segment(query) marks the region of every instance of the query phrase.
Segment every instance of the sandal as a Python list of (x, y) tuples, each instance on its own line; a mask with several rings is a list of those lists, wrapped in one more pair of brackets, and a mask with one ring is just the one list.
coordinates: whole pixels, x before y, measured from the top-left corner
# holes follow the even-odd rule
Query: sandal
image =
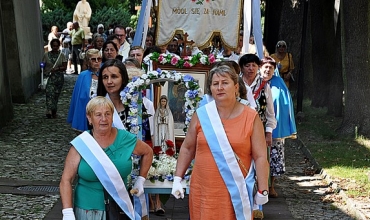
[(270, 187), (269, 191), (269, 195), (267, 195), (271, 198), (277, 198), (278, 197), (278, 193), (274, 190), (276, 189)]
[(156, 215), (164, 215), (165, 214), (165, 210), (164, 209), (160, 207), (161, 208), (157, 208), (155, 211)]
[(257, 210), (253, 210), (253, 218), (256, 219), (263, 219), (264, 217), (263, 211), (258, 209)]

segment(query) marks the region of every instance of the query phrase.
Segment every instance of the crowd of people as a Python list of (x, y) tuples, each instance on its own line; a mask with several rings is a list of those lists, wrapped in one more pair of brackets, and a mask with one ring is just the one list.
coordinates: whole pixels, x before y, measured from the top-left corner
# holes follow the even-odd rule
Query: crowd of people
[[(161, 97), (156, 110), (151, 100), (143, 93), (142, 112), (149, 117), (143, 119), (142, 139), (138, 140), (135, 135), (129, 133), (129, 109), (121, 102), (121, 92), (133, 77), (142, 75), (148, 69), (142, 59), (151, 52), (182, 55), (184, 46), (182, 34), (176, 34), (167, 45), (156, 46), (153, 33), (148, 32), (145, 41), (145, 48), (132, 44), (135, 31), (120, 25), (110, 26), (108, 30), (104, 30), (104, 24), (99, 24), (90, 41), (86, 39), (85, 33), (78, 22), (68, 22), (66, 29), (59, 33), (57, 27), (53, 26), (49, 38), (50, 51), (46, 52), (43, 59), (45, 63), (45, 76), (49, 77), (46, 89), (46, 118), (56, 118), (58, 100), (63, 84), (64, 74), (79, 74), (72, 95), (67, 121), (80, 134), (73, 141), (65, 163), (65, 167), (60, 185), (64, 219), (102, 219), (106, 215), (104, 202), (108, 199), (115, 201), (132, 220), (136, 214), (133, 210), (127, 179), (132, 169), (131, 153), (141, 157), (140, 174), (132, 188), (138, 191), (133, 195), (139, 197), (143, 192), (143, 185), (153, 158), (153, 152), (150, 147), (157, 145), (163, 147), (163, 136), (169, 136), (175, 142), (173, 135), (173, 118), (167, 96)], [(273, 185), (276, 178), (284, 174), (285, 170), (284, 157), (284, 139), (296, 137), (293, 108), (288, 84), (294, 79), (292, 73), (294, 66), (292, 54), (287, 51), (286, 41), (279, 41), (276, 45), (276, 52), (270, 56), (264, 47), (264, 58), (260, 59), (256, 54), (256, 48), (252, 35), (249, 42), (249, 53), (243, 54), (241, 49), (243, 42), (239, 41), (238, 49), (232, 50), (222, 45), (219, 37), (215, 37), (208, 47), (201, 50), (195, 48), (192, 53), (212, 54), (223, 60), (213, 65), (207, 77), (206, 93), (190, 123), (188, 131), (180, 149), (172, 190), (172, 194), (177, 198), (184, 198), (184, 193), (181, 182), (190, 163), (194, 161), (190, 187), (189, 204), (190, 219), (235, 219), (243, 216), (247, 219), (263, 216), (262, 205), (268, 202), (268, 198), (279, 197)], [(157, 194), (153, 200), (151, 196), (149, 210), (161, 214), (166, 213)], [(115, 175), (105, 174), (100, 168), (102, 161), (111, 161), (104, 169), (114, 170)], [(72, 193), (72, 182), (77, 178), (74, 197)], [(120, 175), (121, 181), (115, 182), (116, 175)], [(257, 186), (257, 192), (253, 192), (253, 185)], [(114, 191), (117, 187), (125, 193)]]

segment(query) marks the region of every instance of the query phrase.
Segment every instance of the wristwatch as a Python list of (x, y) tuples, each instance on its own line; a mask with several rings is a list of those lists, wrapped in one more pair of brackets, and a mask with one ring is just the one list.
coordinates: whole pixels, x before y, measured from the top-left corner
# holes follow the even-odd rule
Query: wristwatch
[(264, 196), (268, 196), (269, 192), (266, 190), (260, 191), (262, 190), (258, 190), (258, 192)]

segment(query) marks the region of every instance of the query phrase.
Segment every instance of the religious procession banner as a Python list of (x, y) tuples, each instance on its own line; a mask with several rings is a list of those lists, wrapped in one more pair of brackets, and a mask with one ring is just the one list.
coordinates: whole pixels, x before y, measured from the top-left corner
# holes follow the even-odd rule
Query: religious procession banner
[(181, 31), (188, 34), (189, 36), (188, 40), (193, 40), (198, 48), (204, 48), (212, 39), (213, 34), (219, 32), (222, 40), (225, 45), (230, 48), (236, 48), (238, 43), (239, 32), (242, 13), (242, 0), (163, 0), (159, 0), (158, 5), (158, 24), (156, 36), (156, 45), (160, 46), (168, 44), (175, 35), (176, 31)]

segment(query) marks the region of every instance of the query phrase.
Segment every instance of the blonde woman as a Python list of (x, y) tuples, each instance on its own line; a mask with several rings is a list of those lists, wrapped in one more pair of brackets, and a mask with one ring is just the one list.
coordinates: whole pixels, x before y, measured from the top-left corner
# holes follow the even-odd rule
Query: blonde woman
[(86, 52), (85, 63), (87, 63), (87, 67), (88, 69), (80, 73), (77, 80), (73, 91), (68, 115), (67, 122), (71, 124), (72, 128), (80, 131), (84, 131), (88, 129), (87, 117), (85, 117), (86, 113), (85, 109), (87, 104), (92, 97), (96, 96), (97, 92), (97, 89), (99, 72), (102, 60), (101, 53), (96, 49), (91, 49)]

